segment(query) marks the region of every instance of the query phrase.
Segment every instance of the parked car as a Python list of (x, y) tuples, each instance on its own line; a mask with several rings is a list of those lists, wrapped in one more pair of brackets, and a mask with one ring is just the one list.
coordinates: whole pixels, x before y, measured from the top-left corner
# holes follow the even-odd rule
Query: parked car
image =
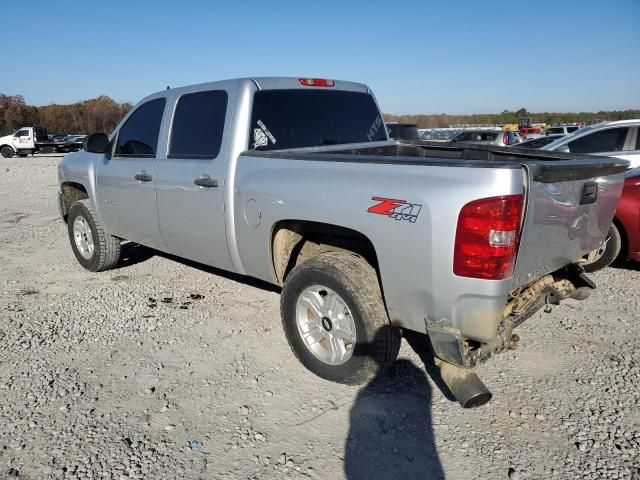
[(504, 146), (519, 144), (522, 140), (522, 139), (518, 132), (513, 131), (491, 130), (468, 130), (460, 133), (452, 138), (449, 142), (456, 143), (479, 144), (489, 145)]
[(541, 133), (544, 135), (567, 135), (575, 132), (579, 130), (581, 126), (573, 125), (569, 125), (563, 126), (549, 127)]
[(20, 157), (25, 157), (29, 154), (34, 154), (38, 152), (53, 152), (56, 148), (56, 144), (49, 139), (45, 127), (23, 127), (11, 135), (0, 137), (0, 154), (5, 158), (10, 158), (17, 154)]
[(515, 145), (518, 148), (530, 148), (537, 149), (549, 144), (554, 141), (564, 136), (564, 135), (558, 134), (554, 135), (542, 136), (526, 140), (520, 143)]
[(599, 270), (608, 266), (617, 260), (629, 260), (640, 261), (640, 166), (627, 173), (623, 191), (618, 204), (612, 226), (605, 241), (601, 246), (592, 262), (586, 264), (584, 268), (590, 272)]
[(87, 135), (69, 135), (65, 140), (61, 142), (61, 144), (58, 148), (59, 151), (64, 153), (73, 152), (77, 151), (83, 148), (83, 142)]
[(388, 132), (390, 138), (398, 140), (410, 140), (408, 141), (420, 140), (419, 132), (416, 124), (403, 123), (391, 122), (387, 122), (386, 124)]
[(428, 334), (443, 380), (463, 406), (478, 406), (492, 396), (470, 368), (515, 345), (513, 329), (545, 305), (569, 298), (584, 299), (594, 286), (576, 262), (604, 241), (621, 191), (628, 163), (623, 160), (534, 151), (514, 155), (493, 146), (460, 144), (408, 145), (389, 140), (382, 116), (369, 87), (357, 83), (311, 78), (246, 78), (160, 91), (140, 101), (108, 136), (94, 133), (85, 140), (86, 150), (66, 155), (59, 165), (59, 206), (76, 260), (90, 272), (114, 268), (119, 262), (121, 241), (125, 239), (185, 258), (281, 286), (281, 315), (285, 334), (295, 356), (311, 371), (325, 379), (350, 384), (364, 383), (390, 366), (398, 354), (402, 329)]
[(588, 126), (553, 142), (541, 148), (544, 150), (585, 154), (594, 154), (624, 159), (630, 161), (630, 168), (640, 167), (640, 119), (611, 122)]

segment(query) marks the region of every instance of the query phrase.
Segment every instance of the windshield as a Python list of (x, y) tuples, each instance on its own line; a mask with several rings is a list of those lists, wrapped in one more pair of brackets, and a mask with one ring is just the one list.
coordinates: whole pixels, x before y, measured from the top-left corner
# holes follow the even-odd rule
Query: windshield
[(271, 150), (378, 141), (387, 140), (386, 127), (372, 95), (356, 91), (312, 90), (273, 90), (259, 91), (255, 93), (250, 132), (249, 148), (259, 150)]

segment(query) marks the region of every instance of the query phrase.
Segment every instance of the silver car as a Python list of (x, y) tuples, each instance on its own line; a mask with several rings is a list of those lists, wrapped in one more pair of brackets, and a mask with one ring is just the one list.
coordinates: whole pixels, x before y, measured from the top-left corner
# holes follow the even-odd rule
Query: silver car
[(621, 158), (630, 162), (630, 168), (640, 167), (640, 119), (634, 119), (597, 124), (582, 128), (574, 133), (561, 138), (542, 148), (542, 150), (587, 154), (593, 154)]

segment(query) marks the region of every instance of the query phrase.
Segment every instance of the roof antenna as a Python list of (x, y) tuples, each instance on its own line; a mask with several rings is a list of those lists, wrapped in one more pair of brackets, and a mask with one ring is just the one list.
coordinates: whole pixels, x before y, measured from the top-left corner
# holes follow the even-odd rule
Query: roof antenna
[(169, 90), (170, 88), (169, 84), (168, 86), (167, 84), (166, 90)]

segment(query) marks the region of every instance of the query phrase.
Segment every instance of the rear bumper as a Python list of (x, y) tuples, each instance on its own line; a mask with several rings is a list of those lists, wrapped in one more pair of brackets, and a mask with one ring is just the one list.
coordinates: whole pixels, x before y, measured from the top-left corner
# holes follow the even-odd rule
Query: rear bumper
[(474, 342), (464, 335), (463, 331), (434, 324), (428, 324), (427, 330), (435, 355), (442, 360), (466, 368), (471, 368), (484, 362), (493, 355), (501, 352), (506, 349), (515, 347), (518, 337), (513, 335), (513, 330), (546, 305), (557, 305), (560, 301), (570, 298), (578, 300), (586, 299), (595, 285), (584, 273), (581, 267), (574, 264), (566, 268), (544, 276), (526, 286), (513, 292), (504, 308), (503, 318), (497, 328), (495, 338), (485, 342)]

